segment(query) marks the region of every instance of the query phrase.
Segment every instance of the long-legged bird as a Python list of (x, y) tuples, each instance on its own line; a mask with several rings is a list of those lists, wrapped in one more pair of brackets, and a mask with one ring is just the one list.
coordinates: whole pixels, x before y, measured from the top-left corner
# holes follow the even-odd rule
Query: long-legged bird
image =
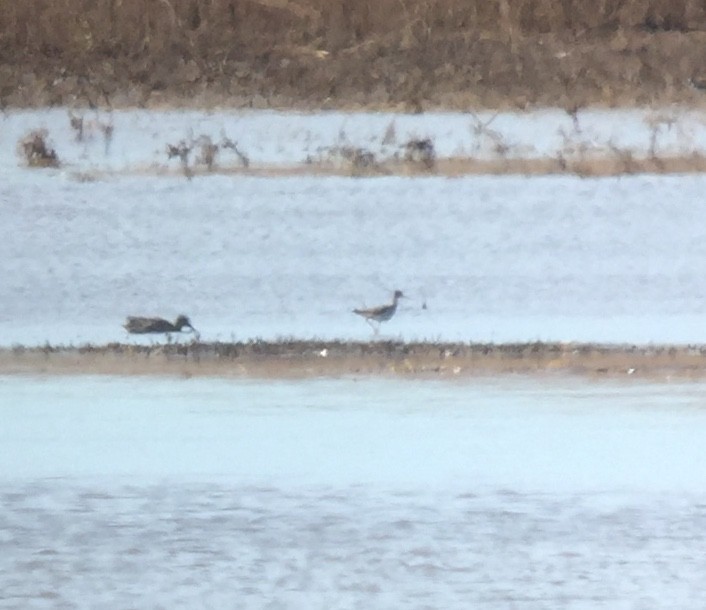
[(357, 314), (363, 317), (366, 321), (373, 329), (374, 333), (378, 334), (382, 322), (389, 321), (394, 315), (397, 309), (398, 302), (400, 298), (406, 298), (401, 290), (395, 290), (392, 303), (387, 305), (364, 309), (354, 309), (353, 313)]

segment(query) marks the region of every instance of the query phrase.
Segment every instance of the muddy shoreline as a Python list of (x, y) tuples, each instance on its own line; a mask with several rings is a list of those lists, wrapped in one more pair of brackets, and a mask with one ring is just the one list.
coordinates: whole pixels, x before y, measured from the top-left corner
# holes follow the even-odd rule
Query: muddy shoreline
[[(636, 156), (622, 157), (609, 153), (574, 159), (554, 158), (522, 158), (484, 159), (469, 157), (455, 157), (436, 160), (431, 168), (418, 162), (392, 161), (380, 161), (361, 168), (354, 163), (305, 163), (297, 165), (252, 165), (247, 167), (222, 165), (211, 170), (199, 167), (189, 167), (186, 171), (182, 168), (164, 167), (135, 170), (122, 170), (124, 174), (147, 176), (151, 175), (193, 178), (199, 176), (223, 175), (228, 176), (273, 177), (308, 176), (380, 177), (389, 176), (437, 176), (449, 178), (468, 176), (508, 175), (529, 176), (572, 175), (582, 177), (606, 177), (648, 173), (665, 175), (676, 174), (693, 174), (706, 172), (706, 156), (697, 153), (671, 156), (641, 158)], [(104, 179), (108, 173), (97, 171), (76, 171), (69, 174), (74, 180), (87, 181)]]
[(17, 346), (0, 348), (0, 375), (144, 375), (188, 377), (260, 378), (267, 379), (366, 376), (454, 379), (502, 375), (566, 375), (593, 378), (614, 378), (664, 380), (677, 379), (706, 379), (706, 345), (647, 345), (541, 342), (506, 344), (446, 343), (388, 341), (354, 342), (310, 340), (293, 340), (272, 342), (209, 343), (195, 342), (186, 344), (136, 345), (120, 343), (74, 346)]

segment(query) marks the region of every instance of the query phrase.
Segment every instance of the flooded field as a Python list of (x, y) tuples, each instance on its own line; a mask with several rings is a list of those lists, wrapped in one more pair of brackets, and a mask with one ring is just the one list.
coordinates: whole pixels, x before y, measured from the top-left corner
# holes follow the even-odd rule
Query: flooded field
[[(654, 608), (703, 607), (705, 508), (703, 345), (706, 341), (706, 213), (703, 175), (627, 175), (605, 178), (506, 175), (453, 177), (433, 172), (353, 177), (345, 164), (326, 176), (305, 169), (350, 147), (393, 157), (410, 138), (432, 138), (439, 162), (466, 155), (487, 160), (561, 158), (570, 132), (576, 155), (619, 150), (635, 156), (700, 154), (704, 138), (698, 116), (650, 124), (647, 112), (582, 113), (578, 127), (565, 112), (481, 117), (458, 115), (285, 115), (274, 113), (114, 113), (111, 139), (98, 121), (78, 139), (65, 111), (3, 114), (0, 124), (0, 371), (0, 410), (0, 604), (3, 608), (196, 607), (223, 608)], [(188, 173), (166, 154), (166, 145), (202, 137), (236, 139), (252, 166)], [(121, 327), (127, 315), (174, 317), (189, 314), (200, 336), (134, 338)], [(59, 168), (27, 169), (14, 151), (19, 138), (34, 128), (46, 128), (62, 161)], [(397, 288), (408, 296), (377, 336), (351, 309), (387, 303)], [(299, 345), (299, 372), (292, 374), (286, 350)], [(581, 368), (588, 376), (537, 374)]]

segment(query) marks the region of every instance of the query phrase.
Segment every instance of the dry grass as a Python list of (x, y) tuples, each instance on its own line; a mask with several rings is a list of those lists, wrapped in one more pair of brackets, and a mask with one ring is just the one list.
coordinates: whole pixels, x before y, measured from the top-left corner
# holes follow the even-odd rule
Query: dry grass
[(0, 0), (0, 101), (13, 105), (79, 104), (100, 105), (218, 104), (262, 106), (274, 105), (380, 107), (420, 110), (430, 106), (456, 107), (552, 105), (577, 108), (587, 104), (650, 103), (654, 101), (699, 101), (703, 94), (691, 84), (702, 81), (706, 55), (706, 4), (697, 0), (278, 0)]
[(271, 49), (280, 44), (312, 45), (326, 49), (349, 48), (364, 41), (402, 31), (409, 44), (416, 44), (437, 31), (492, 34), (511, 38), (552, 32), (579, 35), (596, 28), (623, 29), (640, 28), (651, 30), (687, 32), (701, 30), (706, 26), (706, 6), (698, 0), (487, 0), (262, 0), (43, 0), (3, 1), (0, 22), (3, 43), (22, 47), (29, 52), (40, 48), (88, 52), (96, 51), (135, 54), (147, 50), (159, 52), (182, 46), (194, 55), (206, 55), (218, 47), (250, 45)]

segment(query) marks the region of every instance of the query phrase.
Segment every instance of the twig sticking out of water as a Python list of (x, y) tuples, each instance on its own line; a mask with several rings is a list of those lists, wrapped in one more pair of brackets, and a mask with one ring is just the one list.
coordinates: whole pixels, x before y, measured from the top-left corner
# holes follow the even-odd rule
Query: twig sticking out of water
[(69, 113), (69, 119), (71, 127), (75, 133), (75, 138), (77, 142), (82, 142), (84, 138), (84, 120), (83, 116), (77, 116), (70, 112)]
[(235, 153), (243, 167), (247, 169), (249, 167), (250, 163), (248, 156), (241, 151), (238, 146), (236, 142), (231, 139), (223, 134), (222, 135), (222, 140), (219, 146), (223, 149), (230, 149)]
[(472, 119), (471, 132), (475, 140), (474, 150), (480, 150), (482, 141), (486, 139), (496, 142), (502, 138), (502, 134), (499, 132), (490, 128), (490, 126), (497, 117), (499, 112), (494, 113), (488, 120), (483, 121), (473, 112), (470, 113)]
[(169, 159), (175, 158), (179, 159), (185, 176), (190, 180), (193, 174), (189, 165), (189, 159), (192, 149), (192, 144), (188, 143), (184, 140), (181, 140), (177, 145), (167, 144), (167, 154)]
[(75, 132), (75, 138), (76, 142), (81, 142), (92, 139), (95, 133), (101, 133), (105, 144), (105, 153), (108, 154), (114, 133), (114, 126), (111, 114), (108, 121), (103, 121), (98, 117), (93, 120), (88, 120), (82, 115), (76, 115), (69, 111), (69, 120), (71, 129)]
[(573, 103), (565, 109), (566, 113), (568, 114), (572, 121), (573, 128), (575, 133), (578, 134), (581, 132), (581, 129), (579, 121), (579, 112), (581, 109), (581, 105), (577, 103)]
[(657, 160), (657, 152), (658, 138), (663, 131), (670, 131), (674, 125), (679, 121), (675, 116), (659, 114), (648, 116), (645, 122), (650, 128), (650, 145), (649, 152), (650, 156), (653, 160)]
[(110, 145), (111, 145), (114, 132), (114, 126), (111, 115), (110, 122), (107, 123), (99, 122), (99, 127), (103, 135), (105, 146), (105, 154), (107, 155), (110, 150)]

